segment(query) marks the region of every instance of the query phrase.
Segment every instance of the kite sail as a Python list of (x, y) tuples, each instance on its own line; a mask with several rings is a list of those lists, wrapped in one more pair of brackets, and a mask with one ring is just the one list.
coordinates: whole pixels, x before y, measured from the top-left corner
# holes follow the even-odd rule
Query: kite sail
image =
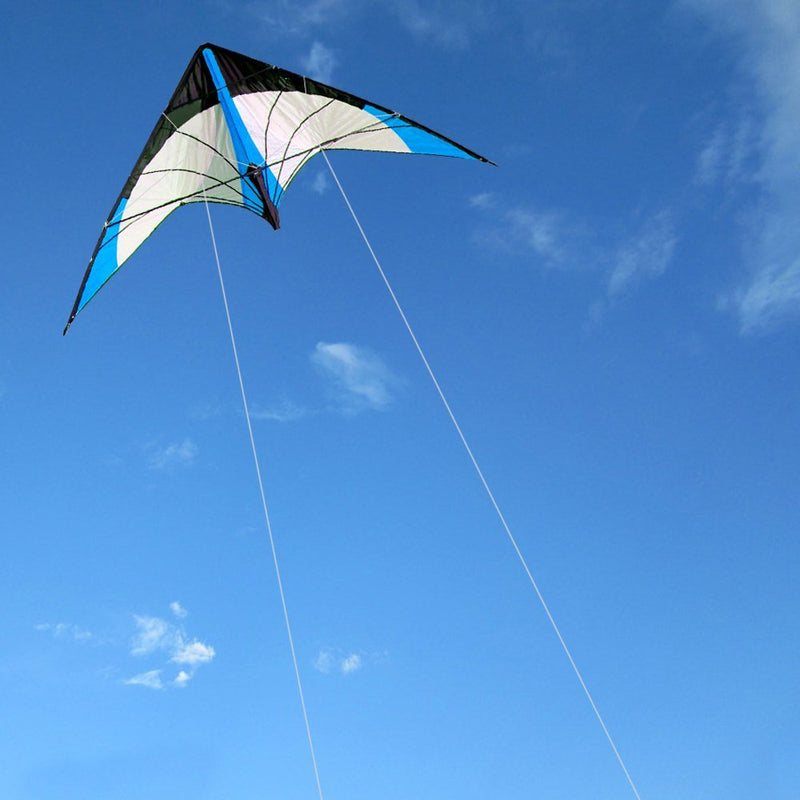
[(322, 150), (340, 149), (440, 155), (492, 162), (424, 126), (390, 110), (324, 84), (211, 44), (198, 48), (153, 131), (111, 211), (97, 243), (64, 331), (68, 330), (75, 317), (109, 279), (170, 214), (184, 204), (207, 201), (239, 206), (262, 216), (276, 230), (279, 226), (278, 207), (287, 188), (307, 161)]

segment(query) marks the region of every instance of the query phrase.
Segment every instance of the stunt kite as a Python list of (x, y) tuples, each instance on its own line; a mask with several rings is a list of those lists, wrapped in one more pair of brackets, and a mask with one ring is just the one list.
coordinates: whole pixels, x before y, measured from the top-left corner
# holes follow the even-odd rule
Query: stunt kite
[(210, 202), (239, 206), (262, 216), (275, 230), (279, 228), (279, 206), (287, 187), (312, 156), (326, 149), (339, 149), (441, 155), (493, 163), (424, 126), (390, 110), (324, 84), (212, 44), (198, 48), (141, 153), (103, 227), (64, 331), (65, 335), (76, 316), (109, 279), (172, 212), (187, 203)]

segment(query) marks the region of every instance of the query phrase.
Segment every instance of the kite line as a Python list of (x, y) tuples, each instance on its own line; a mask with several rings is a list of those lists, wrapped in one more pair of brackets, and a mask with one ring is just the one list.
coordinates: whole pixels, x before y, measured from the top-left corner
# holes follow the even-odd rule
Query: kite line
[(291, 626), (279, 566), (274, 538), (268, 510), (261, 472), (238, 354), (227, 298), (213, 225), (208, 200), (205, 204), (211, 239), (220, 285), (242, 400), (255, 467), (261, 500), (274, 566), (287, 634), (310, 752), (319, 800), (324, 800), (310, 725), (304, 695)]
[[(279, 226), (278, 202), (298, 172), (317, 152), (321, 152), (474, 468), (619, 763), (637, 799), (639, 794), (576, 664), (391, 285), (325, 152), (325, 148), (401, 152), (458, 157), (493, 163), (436, 132), (401, 115), (356, 96), (206, 42), (197, 49), (162, 116), (154, 128), (108, 216), (91, 257), (64, 332), (69, 328), (74, 318), (168, 215), (184, 204), (204, 201), (265, 519), (319, 797), (323, 797), (312, 736), (253, 431), (209, 205), (211, 201), (240, 206), (266, 219), (276, 230)], [(265, 110), (262, 148), (258, 145)]]
[(483, 473), (425, 354), (376, 254), (344, 189), (324, 149), (320, 149), (321, 153), (363, 240), (395, 305), (431, 380), (460, 439), (503, 528), (532, 586), (558, 640), (586, 696), (608, 742), (637, 800), (641, 800), (639, 793), (565, 640), (528, 565)]

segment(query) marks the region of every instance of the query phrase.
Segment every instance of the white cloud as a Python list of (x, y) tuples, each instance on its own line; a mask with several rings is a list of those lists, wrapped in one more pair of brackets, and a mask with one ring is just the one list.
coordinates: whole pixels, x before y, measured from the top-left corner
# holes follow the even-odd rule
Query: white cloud
[(330, 184), (326, 173), (320, 170), (315, 175), (311, 187), (314, 192), (319, 195), (323, 195), (328, 189)]
[[(151, 656), (157, 653), (164, 653), (168, 663), (177, 664), (188, 669), (181, 669), (170, 684), (179, 687), (186, 686), (199, 667), (212, 661), (216, 654), (214, 647), (196, 639), (189, 639), (183, 627), (154, 616), (135, 615), (134, 620), (137, 630), (130, 644), (130, 654), (139, 658)], [(150, 688), (164, 688), (159, 676), (163, 669), (150, 671), (125, 682), (149, 685), (144, 683), (145, 679), (155, 683), (158, 678), (159, 685)], [(189, 614), (179, 602), (175, 601), (169, 605), (172, 612), (178, 619), (183, 619)]]
[(726, 159), (727, 135), (724, 125), (719, 125), (699, 154), (697, 166), (696, 179), (698, 183), (707, 185), (715, 183), (723, 170), (723, 163)]
[(330, 83), (337, 62), (333, 51), (318, 41), (314, 41), (312, 45), (309, 53), (303, 61), (303, 67), (308, 76), (324, 83)]
[(197, 446), (191, 439), (186, 438), (181, 442), (175, 442), (163, 447), (153, 447), (148, 463), (151, 469), (161, 470), (175, 465), (182, 466), (189, 466), (193, 464), (197, 453)]
[(347, 343), (332, 343), (318, 342), (312, 356), (312, 361), (335, 384), (339, 409), (346, 413), (354, 413), (367, 409), (379, 410), (387, 407), (392, 400), (391, 389), (398, 381), (378, 357), (366, 349)]
[(493, 195), (486, 193), (477, 195), (470, 199), (470, 206), (481, 211), (492, 206), (494, 214), (484, 217), (484, 227), (476, 232), (476, 239), (480, 244), (516, 255), (523, 255), (527, 258), (533, 257), (533, 265), (547, 269), (572, 270), (598, 266), (597, 248), (591, 241), (583, 227), (561, 211), (540, 209), (523, 205), (507, 205)]
[(621, 294), (643, 278), (648, 277), (655, 277), (663, 273), (671, 261), (677, 239), (671, 217), (668, 213), (662, 212), (649, 219), (635, 236), (620, 245), (617, 249), (608, 284), (608, 292), (612, 297)]
[(173, 684), (178, 687), (181, 688), (185, 687), (191, 679), (192, 675), (182, 669), (175, 678)]
[(341, 660), (340, 665), (340, 669), (345, 675), (359, 670), (362, 666), (362, 661), (361, 656), (355, 653), (352, 653)]
[(506, 217), (510, 225), (510, 233), (513, 238), (522, 243), (540, 258), (546, 266), (557, 267), (565, 266), (568, 259), (564, 242), (566, 237), (562, 230), (563, 225), (560, 220), (558, 215), (552, 212), (540, 212), (527, 209), (516, 208), (507, 212)]
[[(737, 290), (731, 296), (739, 315), (742, 331), (748, 333), (775, 326), (790, 316), (800, 316), (800, 256), (792, 261), (782, 261), (771, 263), (760, 263), (758, 270), (748, 285)], [(797, 221), (786, 220), (786, 224), (798, 224)]]
[(138, 656), (146, 655), (158, 650), (166, 649), (171, 650), (178, 646), (181, 638), (177, 628), (161, 618), (135, 615), (134, 619), (137, 631), (131, 642), (131, 654)]
[(483, 192), (472, 196), (469, 199), (470, 206), (477, 208), (486, 209), (491, 208), (495, 203), (495, 198), (492, 192)]
[(345, 654), (337, 649), (323, 648), (317, 655), (314, 661), (314, 668), (319, 672), (323, 674), (329, 674), (333, 671), (336, 670), (346, 675), (360, 670), (363, 666), (363, 660), (361, 655), (357, 653), (351, 653)]
[[(170, 603), (170, 610), (179, 623), (173, 623), (159, 617), (148, 615), (133, 615), (134, 633), (127, 642), (128, 658), (156, 663), (149, 665), (153, 667), (122, 681), (123, 685), (139, 685), (154, 689), (186, 686), (201, 666), (212, 661), (216, 655), (214, 647), (195, 638), (189, 638), (182, 622), (188, 615), (187, 610), (176, 600)], [(50, 634), (57, 639), (80, 643), (89, 642), (95, 647), (104, 646), (119, 650), (123, 643), (115, 636), (98, 635), (76, 625), (67, 623), (40, 623), (35, 626), (36, 630)], [(165, 670), (170, 664), (175, 664), (176, 676), (168, 681), (163, 677)], [(109, 676), (117, 670), (104, 670)]]
[(334, 662), (334, 657), (329, 650), (321, 650), (315, 659), (314, 664), (314, 668), (321, 673), (326, 674), (330, 672)]
[(206, 663), (210, 662), (215, 656), (215, 651), (213, 647), (205, 644), (197, 640), (187, 643), (182, 643), (174, 653), (170, 660), (175, 663), (181, 664), (194, 665)]
[(170, 609), (175, 616), (179, 618), (185, 618), (188, 614), (188, 612), (179, 602), (175, 601), (170, 604)]
[(54, 638), (61, 639), (69, 639), (78, 642), (83, 642), (94, 638), (92, 633), (76, 625), (65, 623), (42, 623), (35, 626), (36, 631), (50, 632)]
[[(581, 220), (570, 219), (565, 212), (518, 206), (505, 207), (492, 196), (476, 195), (469, 204), (480, 210), (490, 203), (499, 210), (494, 216), (494, 227), (485, 229), (476, 236), (482, 244), (517, 255), (532, 256), (532, 263), (539, 268), (567, 271), (606, 271), (606, 296), (613, 297), (628, 291), (645, 278), (653, 278), (663, 273), (670, 264), (678, 238), (672, 215), (668, 210), (655, 213), (641, 223), (637, 231), (625, 237), (618, 236), (616, 241), (600, 241), (604, 234), (597, 225), (592, 226)], [(597, 301), (592, 312), (593, 322), (597, 322), (607, 305), (605, 301)]]
[(757, 132), (752, 118), (748, 116), (743, 118), (734, 126), (723, 122), (717, 125), (698, 157), (695, 179), (697, 184), (708, 186), (720, 183), (730, 189), (743, 181), (753, 181), (758, 142)]
[(163, 689), (164, 686), (160, 676), (162, 670), (154, 669), (137, 675), (124, 681), (125, 685), (138, 685), (153, 689)]
[[(800, 315), (800, 181), (800, 4), (793, 0), (683, 0), (685, 6), (701, 13), (715, 27), (741, 46), (740, 60), (751, 80), (756, 93), (760, 117), (749, 139), (757, 142), (758, 168), (750, 166), (750, 177), (760, 190), (760, 197), (751, 213), (744, 254), (750, 274), (745, 284), (725, 296), (720, 306), (736, 310), (743, 333), (763, 330)], [(713, 141), (706, 156), (706, 174), (714, 174), (715, 159)]]

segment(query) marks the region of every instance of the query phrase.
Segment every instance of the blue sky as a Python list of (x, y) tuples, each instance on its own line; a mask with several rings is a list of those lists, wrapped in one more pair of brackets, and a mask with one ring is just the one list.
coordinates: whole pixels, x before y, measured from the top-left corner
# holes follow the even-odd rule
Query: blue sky
[[(497, 162), (498, 168), (448, 159), (333, 152), (331, 158), (643, 798), (796, 798), (800, 793), (798, 465), (800, 302), (800, 7), (792, 0), (681, 0), (677, 2), (438, 2), (351, 0), (31, 3), (4, 8), (3, 274), (0, 385), (3, 514), (0, 793), (10, 800), (317, 797), (203, 208), (173, 214), (77, 319), (66, 339), (60, 334), (103, 221), (193, 51), (205, 40), (326, 81), (423, 122)], [(613, 798), (634, 796), (554, 636), (323, 162), (313, 159), (282, 202), (280, 232), (240, 209), (212, 209), (326, 798)]]

